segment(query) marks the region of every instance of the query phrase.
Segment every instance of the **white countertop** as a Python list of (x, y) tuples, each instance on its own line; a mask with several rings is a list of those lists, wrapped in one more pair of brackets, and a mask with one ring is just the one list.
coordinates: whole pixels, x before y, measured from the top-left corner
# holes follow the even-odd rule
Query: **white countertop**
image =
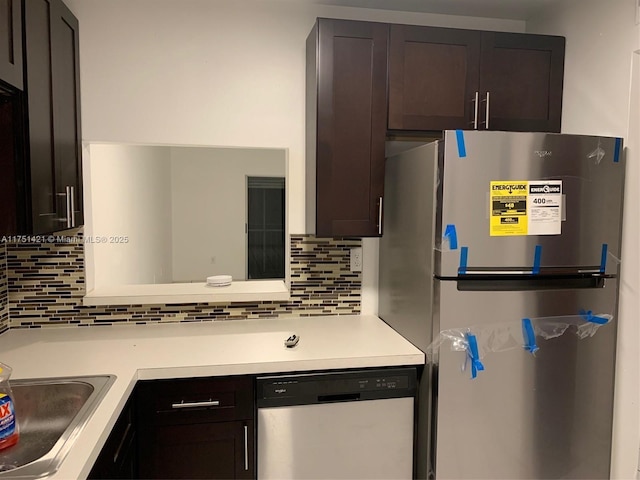
[[(185, 324), (108, 326), (83, 328), (79, 327), (11, 330), (0, 336), (0, 361), (13, 367), (13, 379), (112, 374), (118, 377), (92, 416), (53, 478), (57, 479), (86, 478), (137, 380), (210, 376), (411, 365), (424, 365), (424, 354), (376, 317), (364, 316), (331, 316), (282, 319), (241, 320)], [(293, 332), (301, 336), (298, 345), (292, 349), (284, 348), (284, 340)]]

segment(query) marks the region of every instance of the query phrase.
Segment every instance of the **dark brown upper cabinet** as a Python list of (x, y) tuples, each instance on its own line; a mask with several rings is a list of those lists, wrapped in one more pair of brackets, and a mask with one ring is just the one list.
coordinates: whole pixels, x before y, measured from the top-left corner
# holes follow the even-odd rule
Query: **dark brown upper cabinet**
[(389, 131), (437, 131), (447, 129), (480, 129), (514, 131), (560, 132), (565, 41), (562, 37), (509, 33), (486, 32), (430, 27), (391, 25), (390, 31), (389, 74)]
[(22, 0), (0, 0), (0, 80), (11, 86), (23, 90), (23, 64), (22, 41)]
[(479, 32), (466, 30), (398, 25), (390, 25), (389, 77), (389, 130), (440, 130), (466, 128), (470, 125), (469, 120), (473, 117), (474, 107), (469, 100), (479, 88), (480, 47)]
[(388, 38), (389, 25), (385, 24), (319, 18), (307, 40), (306, 69), (306, 151), (307, 198), (306, 209), (307, 231), (318, 236), (380, 236), (381, 232), (387, 111), (386, 86)]
[(29, 194), (26, 204), (30, 206), (25, 213), (30, 233), (44, 233), (64, 230), (83, 224), (80, 113), (78, 21), (61, 0), (27, 0), (24, 10), (26, 121), (26, 137), (25, 154), (28, 161), (28, 174)]
[(479, 92), (484, 113), (483, 120), (488, 123), (478, 127), (492, 130), (554, 132), (559, 133), (561, 128), (562, 93), (563, 89), (565, 42), (564, 37), (509, 33), (483, 32), (481, 41), (482, 49)]

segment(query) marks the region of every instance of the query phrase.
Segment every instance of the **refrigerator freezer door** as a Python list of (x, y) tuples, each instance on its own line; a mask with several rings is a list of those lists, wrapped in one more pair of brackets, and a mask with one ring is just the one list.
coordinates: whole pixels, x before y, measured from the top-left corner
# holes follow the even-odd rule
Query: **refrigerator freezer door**
[[(597, 272), (606, 265), (607, 273), (616, 273), (619, 253), (625, 162), (621, 150), (621, 140), (613, 138), (538, 133), (466, 132), (447, 131), (439, 146), (441, 150), (439, 169), (442, 187), (438, 191), (438, 215), (435, 232), (435, 274), (444, 277), (456, 276), (462, 267), (468, 274), (482, 271), (530, 273), (538, 268), (540, 273), (574, 273), (578, 271)], [(455, 229), (459, 248), (451, 251), (446, 241), (443, 249), (439, 248), (448, 229)], [(543, 192), (545, 184), (551, 189)], [(562, 193), (555, 193), (559, 185)]]
[[(485, 369), (471, 380), (469, 370), (461, 371), (466, 353), (453, 351), (447, 342), (440, 347), (437, 368), (436, 405), (431, 414), (436, 418), (435, 467), (436, 479), (577, 479), (608, 478), (610, 465), (615, 357), (616, 317), (612, 321), (600, 327), (593, 337), (579, 339), (571, 327), (562, 336), (548, 340), (537, 337), (539, 349), (535, 356), (518, 347), (505, 351), (486, 354), (482, 360)], [(574, 315), (582, 309), (600, 313), (615, 313), (617, 280), (609, 279), (604, 288), (567, 290), (512, 291), (459, 291), (454, 281), (435, 281), (435, 290), (439, 299), (439, 330), (468, 327), (473, 334), (491, 330), (492, 326), (511, 322), (517, 325), (520, 319)]]

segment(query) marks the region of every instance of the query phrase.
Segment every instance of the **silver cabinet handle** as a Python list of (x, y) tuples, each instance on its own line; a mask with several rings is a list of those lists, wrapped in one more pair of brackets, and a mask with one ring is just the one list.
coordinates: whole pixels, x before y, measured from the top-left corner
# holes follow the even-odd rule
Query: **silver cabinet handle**
[(210, 401), (192, 402), (185, 402), (183, 401), (179, 403), (172, 403), (172, 409), (178, 409), (199, 408), (206, 407), (219, 406), (220, 402), (217, 400), (208, 400)]
[(76, 226), (75, 217), (75, 188), (74, 186), (70, 186), (70, 206), (71, 222), (70, 220), (71, 227), (75, 227)]
[[(65, 204), (66, 214), (65, 216), (56, 218), (56, 222), (65, 223), (67, 228), (68, 228), (70, 220), (69, 217), (69, 204), (68, 187), (65, 187), (65, 193), (56, 193), (56, 197), (65, 197)], [(55, 205), (56, 212), (49, 214), (41, 214), (40, 216), (58, 215), (58, 203), (56, 200)]]
[(379, 197), (379, 203), (378, 222), (378, 234), (382, 236), (382, 226), (383, 206), (383, 197)]
[(485, 109), (485, 120), (486, 121), (482, 122), (487, 130), (490, 128), (490, 121), (489, 123), (490, 117), (490, 92), (486, 92), (486, 99), (482, 102), (486, 102)]
[(66, 196), (66, 212), (67, 210), (66, 220), (67, 228), (71, 228), (72, 224), (71, 223), (71, 197), (70, 186), (66, 186), (65, 188)]
[(479, 105), (479, 91), (477, 91), (476, 90), (474, 99), (472, 101), (474, 104), (474, 119), (472, 123), (474, 131), (478, 129), (478, 125)]
[(116, 463), (120, 455), (121, 451), (124, 446), (125, 442), (128, 437), (128, 434), (132, 426), (131, 423), (128, 423), (124, 433), (120, 441), (115, 453), (113, 457), (113, 463)]
[(244, 427), (244, 467), (245, 471), (248, 471), (249, 469), (248, 446), (248, 427), (246, 424)]

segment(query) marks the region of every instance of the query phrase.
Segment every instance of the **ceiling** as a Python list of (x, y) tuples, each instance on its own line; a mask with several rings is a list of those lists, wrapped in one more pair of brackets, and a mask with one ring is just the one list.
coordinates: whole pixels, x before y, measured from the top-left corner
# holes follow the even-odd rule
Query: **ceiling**
[(519, 20), (526, 20), (535, 15), (537, 11), (560, 2), (562, 0), (301, 0), (310, 3), (324, 5), (342, 6), (388, 10), (456, 15)]

